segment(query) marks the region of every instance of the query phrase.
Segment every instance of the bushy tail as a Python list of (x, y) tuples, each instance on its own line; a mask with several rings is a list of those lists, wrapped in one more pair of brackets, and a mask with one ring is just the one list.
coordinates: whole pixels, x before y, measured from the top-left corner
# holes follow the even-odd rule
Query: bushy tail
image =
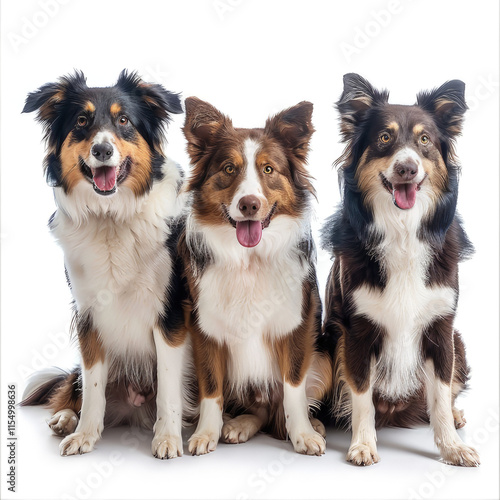
[(23, 399), (20, 404), (20, 406), (30, 406), (48, 404), (51, 397), (58, 388), (67, 380), (71, 373), (56, 367), (52, 367), (34, 373), (29, 379), (23, 394)]

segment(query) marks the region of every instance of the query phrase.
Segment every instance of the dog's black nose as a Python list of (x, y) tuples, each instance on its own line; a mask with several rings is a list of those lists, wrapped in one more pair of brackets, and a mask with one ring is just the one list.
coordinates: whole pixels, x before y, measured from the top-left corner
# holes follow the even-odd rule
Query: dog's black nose
[(239, 200), (238, 207), (243, 216), (248, 217), (255, 215), (261, 207), (261, 203), (257, 197), (252, 195), (247, 195)]
[(91, 151), (92, 155), (98, 160), (103, 162), (109, 159), (113, 154), (113, 146), (108, 142), (104, 142), (102, 143), (93, 145)]
[(418, 164), (413, 160), (409, 159), (405, 161), (397, 163), (394, 168), (397, 175), (398, 175), (404, 180), (408, 181), (413, 179), (417, 175), (418, 171)]

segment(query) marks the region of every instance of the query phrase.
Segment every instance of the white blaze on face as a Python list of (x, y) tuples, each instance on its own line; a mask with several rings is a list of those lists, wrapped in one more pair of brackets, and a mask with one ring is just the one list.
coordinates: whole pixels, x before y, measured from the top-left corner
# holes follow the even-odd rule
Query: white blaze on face
[(411, 181), (417, 184), (422, 181), (425, 175), (420, 155), (413, 149), (409, 147), (404, 147), (395, 154), (390, 165), (384, 174), (389, 181), (394, 184), (398, 182), (397, 165), (403, 165), (409, 162), (415, 162), (418, 171), (416, 177)]
[[(119, 150), (116, 146), (115, 141), (115, 137), (110, 131), (100, 131), (94, 136), (88, 157), (85, 161), (91, 170), (94, 186), (102, 193), (107, 193), (114, 192), (116, 185), (122, 159)], [(104, 161), (97, 159), (93, 153), (93, 147), (106, 143), (106, 151), (112, 150), (112, 154)]]
[[(384, 174), (386, 178), (393, 186), (393, 201), (396, 206), (403, 210), (411, 209), (415, 205), (417, 193), (419, 189), (419, 185), (424, 179), (426, 174), (422, 164), (421, 158), (416, 151), (409, 147), (404, 147), (393, 156), (391, 163), (389, 167)], [(404, 169), (402, 175), (398, 171), (403, 168), (416, 170), (416, 175), (413, 177), (408, 176), (409, 171)]]
[(244, 146), (244, 154), (246, 162), (246, 168), (243, 179), (238, 188), (229, 207), (229, 216), (236, 221), (244, 219), (238, 207), (240, 201), (244, 196), (251, 195), (255, 196), (265, 202), (261, 183), (258, 175), (256, 163), (256, 154), (260, 146), (257, 142), (251, 139), (246, 139)]
[[(119, 151), (115, 143), (115, 136), (111, 132), (107, 131), (99, 131), (94, 137), (90, 149), (88, 158), (85, 159), (85, 163), (91, 168), (98, 168), (104, 166), (118, 166), (121, 161), (121, 156)], [(96, 159), (92, 153), (92, 146), (101, 144), (107, 142), (112, 146), (113, 153), (108, 161), (104, 162)]]

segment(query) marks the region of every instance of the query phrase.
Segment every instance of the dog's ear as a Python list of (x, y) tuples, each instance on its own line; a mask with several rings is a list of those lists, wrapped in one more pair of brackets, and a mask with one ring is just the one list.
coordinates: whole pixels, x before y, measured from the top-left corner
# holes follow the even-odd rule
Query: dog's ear
[(47, 182), (52, 187), (56, 187), (61, 185), (62, 179), (61, 164), (57, 153), (64, 139), (61, 133), (65, 115), (64, 110), (66, 103), (71, 102), (74, 98), (82, 89), (87, 88), (86, 83), (86, 78), (82, 72), (76, 71), (73, 75), (63, 76), (58, 82), (45, 84), (37, 90), (28, 94), (22, 112), (26, 113), (38, 111), (37, 120), (43, 124), (44, 130), (44, 137), (48, 142), (48, 152), (44, 162), (44, 170)]
[(86, 88), (86, 79), (84, 75), (81, 71), (76, 71), (73, 75), (63, 76), (58, 82), (45, 84), (37, 90), (28, 94), (22, 112), (26, 113), (38, 111), (37, 120), (43, 123), (49, 133), (51, 125), (57, 120), (59, 113), (62, 109), (71, 92), (76, 89)]
[(387, 103), (389, 94), (386, 90), (379, 91), (372, 86), (368, 81), (359, 75), (354, 73), (344, 75), (343, 80), (344, 86), (342, 94), (336, 105), (337, 108), (340, 113), (341, 123), (341, 133), (344, 141), (350, 140), (356, 128), (362, 121), (367, 111), (371, 108), (375, 106)]
[(267, 119), (264, 130), (266, 135), (273, 137), (282, 143), (285, 147), (290, 149), (300, 160), (306, 161), (307, 154), (309, 149), (309, 142), (314, 130), (312, 123), (313, 104), (304, 100), (298, 104), (283, 111)]
[(189, 180), (187, 189), (190, 190), (196, 189), (202, 185), (207, 175), (208, 160), (215, 144), (217, 139), (226, 132), (233, 130), (233, 126), (231, 120), (210, 104), (195, 97), (188, 97), (185, 101), (186, 116), (183, 131), (187, 141), (187, 150), (193, 166)]
[(116, 86), (128, 94), (135, 95), (141, 98), (145, 106), (150, 109), (154, 116), (161, 120), (168, 122), (171, 114), (180, 114), (183, 112), (180, 99), (179, 94), (166, 90), (162, 85), (154, 83), (147, 83), (142, 80), (137, 72), (130, 72), (125, 68), (120, 74), (117, 81)]
[(431, 91), (422, 92), (417, 95), (417, 105), (424, 109), (433, 115), (438, 126), (442, 133), (451, 139), (461, 133), (463, 120), (463, 116), (467, 109), (465, 98), (465, 83), (459, 80), (453, 80), (445, 83), (438, 88)]
[(280, 142), (284, 147), (287, 154), (293, 179), (296, 186), (300, 189), (306, 189), (314, 193), (314, 190), (310, 181), (310, 177), (305, 168), (309, 147), (311, 137), (314, 132), (312, 121), (313, 104), (306, 101), (302, 101), (296, 105), (285, 110), (268, 119), (265, 124), (264, 133), (269, 136)]
[(140, 111), (139, 116), (143, 117), (135, 125), (139, 132), (152, 148), (161, 150), (161, 146), (165, 139), (164, 132), (164, 128), (170, 122), (171, 114), (179, 114), (183, 112), (179, 94), (166, 90), (162, 85), (153, 83), (147, 83), (143, 81), (137, 72), (130, 72), (124, 68), (119, 76), (116, 85), (122, 91), (137, 98)]
[(230, 119), (210, 104), (195, 97), (189, 97), (185, 100), (186, 116), (183, 131), (188, 143), (187, 150), (193, 164), (197, 163), (205, 153), (214, 143), (219, 133), (224, 130), (232, 129), (232, 123)]

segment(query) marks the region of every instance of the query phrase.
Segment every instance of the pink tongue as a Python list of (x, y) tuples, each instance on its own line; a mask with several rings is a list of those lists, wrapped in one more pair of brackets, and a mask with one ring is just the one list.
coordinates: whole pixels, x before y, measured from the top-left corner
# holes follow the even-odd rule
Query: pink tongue
[(262, 235), (262, 226), (260, 221), (245, 221), (241, 222), (236, 222), (236, 234), (238, 241), (242, 246), (247, 247), (254, 247), (260, 242)]
[(412, 182), (411, 184), (404, 184), (394, 185), (393, 199), (395, 203), (399, 208), (404, 210), (412, 208), (414, 205), (416, 200), (417, 184)]
[(113, 189), (116, 183), (116, 167), (99, 167), (93, 171), (93, 180), (98, 189), (102, 191), (109, 191)]

